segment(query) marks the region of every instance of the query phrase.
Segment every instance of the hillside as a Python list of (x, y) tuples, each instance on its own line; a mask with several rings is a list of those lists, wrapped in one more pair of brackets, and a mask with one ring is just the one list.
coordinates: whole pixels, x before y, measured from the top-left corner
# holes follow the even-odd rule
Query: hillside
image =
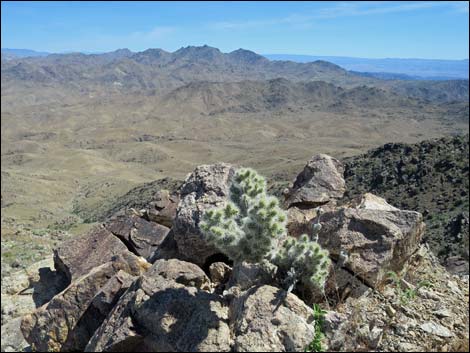
[(423, 213), (427, 226), (424, 241), (430, 244), (431, 248), (441, 260), (444, 265), (449, 257), (457, 256), (465, 259), (468, 265), (469, 171), (469, 134), (462, 136), (450, 137), (413, 144), (390, 143), (361, 155), (345, 159), (345, 177), (348, 188), (348, 197), (353, 198), (364, 192), (370, 192), (382, 196), (393, 205), (405, 209), (415, 210)]

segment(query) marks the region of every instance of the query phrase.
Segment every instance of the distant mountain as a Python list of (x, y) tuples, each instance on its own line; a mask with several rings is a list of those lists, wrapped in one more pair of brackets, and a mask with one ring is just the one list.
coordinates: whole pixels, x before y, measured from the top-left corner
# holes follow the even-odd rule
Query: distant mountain
[(271, 61), (253, 52), (241, 49), (228, 53), (222, 53), (219, 49), (206, 46), (197, 47), (187, 46), (172, 53), (159, 49), (149, 49), (143, 52), (133, 53), (125, 49), (110, 53), (85, 55), (81, 53), (61, 54), (53, 54), (46, 57), (22, 58), (2, 62), (2, 79), (32, 83), (76, 85), (89, 89), (96, 86), (117, 87), (135, 90), (154, 90), (159, 93), (166, 92), (194, 81), (236, 82), (246, 80), (266, 80), (282, 77), (294, 81), (319, 80), (342, 85), (355, 85), (364, 83), (364, 79), (348, 72), (339, 66), (323, 61), (319, 61), (305, 64), (286, 61)]
[(19, 58), (32, 57), (41, 57), (49, 55), (51, 53), (46, 52), (42, 52), (26, 49), (17, 49), (1, 48), (1, 52), (3, 57), (7, 59)]
[(265, 57), (271, 60), (287, 60), (304, 63), (319, 60), (325, 60), (341, 66), (348, 70), (365, 73), (378, 73), (391, 75), (394, 74), (403, 74), (411, 77), (405, 79), (469, 79), (469, 59), (459, 60), (445, 60), (423, 59), (395, 59), (391, 58), (377, 59), (331, 56), (317, 56), (301, 55), (279, 54), (266, 54)]
[(386, 75), (382, 74), (377, 76), (348, 71), (336, 64), (324, 60), (302, 63), (290, 61), (270, 60), (249, 50), (240, 49), (224, 54), (218, 49), (206, 45), (183, 47), (173, 53), (160, 49), (150, 49), (135, 53), (127, 49), (120, 49), (109, 53), (93, 54), (73, 53), (21, 58), (17, 57), (9, 60), (3, 60), (1, 68), (2, 83), (25, 85), (37, 84), (58, 86), (77, 90), (81, 93), (112, 92), (118, 93), (141, 92), (152, 95), (164, 95), (178, 88), (199, 82), (230, 83), (249, 81), (258, 81), (263, 82), (280, 78), (293, 82), (320, 81), (347, 89), (365, 86), (374, 87), (385, 92), (391, 92), (408, 98), (426, 100), (441, 103), (468, 100), (468, 80), (432, 81), (410, 80), (408, 76)]

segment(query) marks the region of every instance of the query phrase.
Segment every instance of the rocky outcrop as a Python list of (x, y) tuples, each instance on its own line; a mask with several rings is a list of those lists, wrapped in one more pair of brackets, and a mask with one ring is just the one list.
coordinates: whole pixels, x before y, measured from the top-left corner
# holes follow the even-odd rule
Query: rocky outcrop
[(83, 350), (90, 338), (90, 335), (105, 318), (127, 283), (129, 283), (127, 276), (138, 276), (148, 267), (145, 261), (130, 253), (124, 253), (113, 258), (108, 262), (92, 269), (86, 274), (73, 282), (63, 291), (54, 297), (51, 301), (34, 312), (25, 316), (22, 321), (21, 328), (24, 336), (34, 349), (40, 351), (70, 351)]
[(143, 257), (148, 260), (165, 240), (170, 230), (169, 228), (157, 223), (148, 221), (143, 218), (136, 215), (119, 215), (104, 224), (104, 228), (116, 236), (135, 254)]
[(312, 157), (305, 166), (303, 171), (299, 174), (294, 182), (292, 187), (287, 190), (284, 194), (285, 198), (285, 204), (287, 208), (298, 205), (313, 207), (324, 205), (330, 202), (334, 203), (337, 200), (343, 197), (345, 190), (345, 182), (343, 178), (344, 169), (340, 161), (334, 158), (324, 154), (319, 154)]
[(96, 227), (88, 233), (82, 236), (74, 237), (63, 243), (54, 251), (54, 261), (57, 271), (63, 273), (67, 278), (71, 282), (86, 274), (91, 270), (111, 260), (114, 256), (129, 252), (125, 244), (109, 231), (101, 227)]
[(179, 253), (186, 259), (197, 264), (203, 265), (208, 257), (220, 252), (212, 246), (209, 246), (204, 239), (199, 227), (199, 223), (205, 211), (209, 209), (223, 206), (226, 202), (229, 194), (230, 183), (235, 170), (232, 166), (222, 163), (211, 165), (203, 165), (196, 168), (186, 179), (180, 190), (180, 202), (178, 206), (172, 230), (178, 247)]
[(92, 338), (85, 351), (229, 351), (231, 344), (230, 330), (228, 323), (228, 308), (221, 297), (198, 288), (201, 284), (201, 279), (208, 280), (204, 273), (196, 265), (177, 260), (166, 261), (161, 259), (150, 268), (149, 272), (136, 281), (121, 299), (103, 324)]
[(377, 197), (372, 203), (366, 199), (359, 203), (356, 208), (343, 207), (326, 213), (321, 216), (322, 229), (319, 234), (319, 243), (330, 251), (330, 255), (336, 260), (344, 262), (344, 266), (371, 286), (378, 287), (383, 281), (387, 272), (392, 271), (400, 271), (407, 260), (418, 248), (425, 229), (422, 215), (416, 212), (399, 210), (393, 208), (385, 209), (386, 205), (385, 199), (380, 203)]

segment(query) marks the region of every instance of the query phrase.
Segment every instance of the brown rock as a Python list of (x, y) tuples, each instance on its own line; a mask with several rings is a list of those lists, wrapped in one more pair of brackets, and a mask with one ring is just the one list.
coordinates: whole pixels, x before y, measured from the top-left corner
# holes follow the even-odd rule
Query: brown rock
[(325, 213), (321, 217), (322, 228), (319, 234), (319, 243), (330, 251), (330, 255), (336, 260), (345, 261), (345, 268), (349, 269), (371, 286), (376, 287), (384, 281), (387, 272), (392, 271), (398, 272), (411, 255), (418, 249), (425, 227), (421, 213), (398, 210), (388, 211), (377, 209), (357, 208), (359, 209), (341, 208), (337, 210)]
[(130, 253), (125, 253), (115, 257), (110, 261), (93, 269), (87, 274), (76, 280), (63, 291), (55, 296), (49, 303), (41, 307), (31, 314), (24, 316), (21, 327), (24, 336), (34, 349), (40, 351), (70, 351), (83, 350), (94, 331), (105, 318), (111, 308), (118, 298), (125, 286), (129, 284), (128, 275), (136, 276), (141, 274), (148, 268), (148, 264), (143, 260)]
[(231, 275), (232, 271), (232, 268), (223, 262), (216, 262), (212, 264), (211, 264), (209, 268), (210, 277), (212, 282), (216, 284), (221, 284), (226, 283)]
[(285, 204), (287, 208), (298, 205), (308, 206), (312, 208), (325, 204), (329, 202), (333, 203), (342, 198), (346, 189), (345, 182), (343, 177), (344, 169), (340, 161), (334, 158), (324, 154), (320, 154), (312, 157), (305, 166), (303, 171), (299, 174), (294, 182), (292, 187), (287, 190), (285, 194)]
[(147, 212), (148, 219), (151, 221), (156, 222), (168, 227), (171, 227), (174, 219), (176, 216), (176, 212), (179, 201), (179, 194), (170, 194), (168, 190), (161, 190), (156, 194), (155, 201), (151, 202), (150, 206)]
[(88, 233), (84, 235), (72, 238), (61, 244), (58, 248), (54, 250), (54, 262), (56, 270), (65, 274), (68, 280), (71, 282), (86, 274), (92, 269), (110, 261), (115, 256), (124, 253), (129, 253), (127, 247), (115, 236), (112, 233), (101, 227), (96, 227)]
[(154, 222), (150, 222), (136, 215), (122, 215), (112, 219), (105, 224), (105, 228), (125, 243), (132, 252), (149, 260), (152, 255), (156, 250), (164, 241), (170, 230), (168, 227), (158, 224)]

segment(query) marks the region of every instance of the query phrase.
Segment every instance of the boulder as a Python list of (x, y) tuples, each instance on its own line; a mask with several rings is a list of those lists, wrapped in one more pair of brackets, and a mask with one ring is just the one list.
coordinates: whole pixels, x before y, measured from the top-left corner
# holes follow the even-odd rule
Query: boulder
[(125, 253), (114, 257), (108, 262), (94, 268), (88, 273), (77, 279), (65, 289), (54, 297), (50, 302), (24, 317), (21, 324), (21, 329), (26, 340), (30, 343), (34, 350), (41, 351), (70, 351), (83, 350), (93, 333), (105, 318), (112, 306), (116, 302), (125, 286), (129, 284), (128, 275), (137, 276), (143, 273), (150, 266), (146, 261), (130, 253)]
[(85, 350), (92, 351), (229, 351), (232, 343), (228, 322), (228, 309), (222, 297), (192, 286), (194, 284), (201, 285), (193, 279), (201, 278), (203, 274), (199, 268), (193, 264), (177, 260), (158, 260), (146, 274), (138, 279), (122, 297), (106, 320), (91, 339)]
[(150, 268), (146, 274), (149, 277), (160, 276), (170, 281), (174, 281), (177, 283), (187, 286), (195, 287), (199, 289), (209, 289), (210, 280), (201, 268), (195, 264), (175, 259), (170, 259), (168, 260), (159, 260)]
[(297, 177), (292, 186), (284, 194), (286, 207), (296, 206), (300, 206), (312, 208), (329, 203), (334, 203), (343, 197), (346, 189), (346, 185), (343, 176), (344, 168), (341, 162), (334, 158), (324, 154), (319, 154), (314, 156), (309, 160), (301, 173)]
[(132, 252), (149, 260), (150, 258), (157, 249), (165, 240), (170, 230), (169, 228), (160, 224), (154, 222), (150, 222), (136, 215), (119, 215), (104, 224), (105, 228), (120, 239)]
[(171, 227), (176, 214), (177, 207), (179, 202), (179, 195), (175, 193), (176, 194), (170, 194), (168, 190), (159, 190), (155, 196), (155, 201), (151, 202), (147, 211), (147, 218), (151, 221), (156, 222), (165, 226)]
[(231, 180), (236, 170), (231, 166), (220, 162), (219, 164), (198, 166), (186, 179), (180, 190), (180, 199), (173, 225), (174, 239), (176, 240), (179, 252), (183, 255), (184, 259), (195, 263), (199, 265), (203, 265), (209, 256), (219, 253), (216, 248), (207, 244), (199, 227), (199, 223), (205, 211), (210, 209), (225, 206), (228, 197)]
[(71, 282), (84, 275), (94, 268), (110, 261), (114, 256), (125, 253), (130, 253), (124, 243), (107, 230), (101, 227), (96, 227), (88, 233), (78, 237), (74, 237), (62, 243), (58, 248), (54, 250), (54, 261), (56, 270), (64, 274), (70, 283)]
[(305, 347), (310, 343), (314, 336), (315, 332), (312, 310), (291, 292), (286, 298), (284, 290), (267, 285), (252, 288), (246, 292), (239, 298), (234, 300), (231, 305), (231, 322), (234, 328), (234, 343), (233, 350), (237, 352), (269, 352), (304, 351)]
[(333, 259), (343, 261), (345, 268), (351, 271), (373, 288), (379, 286), (385, 279), (387, 272), (392, 271), (398, 272), (411, 255), (417, 250), (425, 229), (422, 215), (417, 212), (391, 209), (387, 210), (382, 209), (375, 205), (383, 205), (385, 201), (378, 203), (370, 204), (363, 208), (349, 208), (343, 207), (321, 215), (322, 228), (319, 234), (319, 243), (329, 251)]

